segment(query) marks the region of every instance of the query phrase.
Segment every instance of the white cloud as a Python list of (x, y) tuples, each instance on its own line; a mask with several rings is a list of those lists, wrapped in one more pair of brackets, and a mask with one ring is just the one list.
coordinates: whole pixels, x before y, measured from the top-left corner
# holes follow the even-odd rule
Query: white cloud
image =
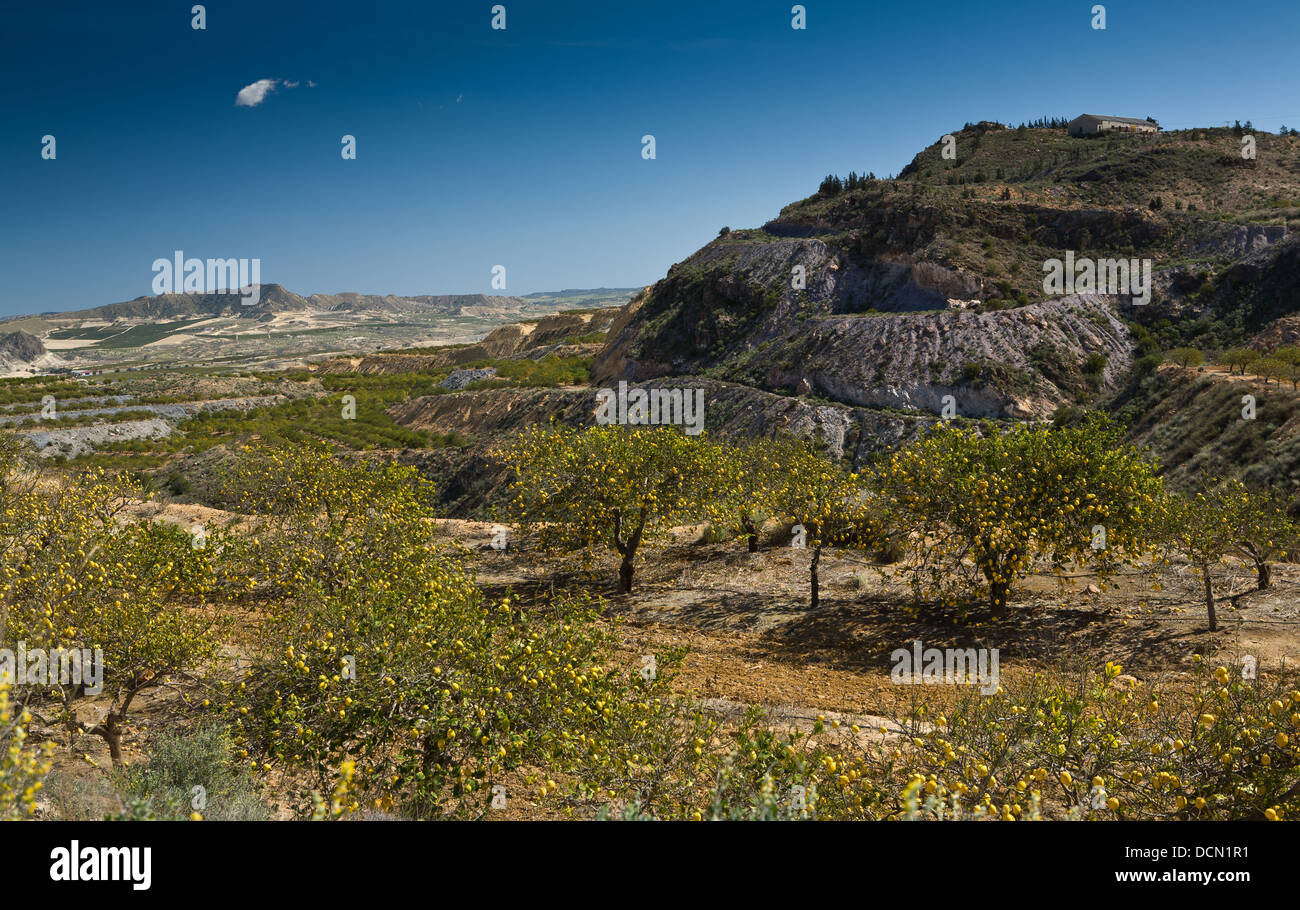
[(235, 101), (236, 106), (243, 106), (254, 107), (262, 103), (266, 97), (275, 87), (279, 81), (275, 79), (260, 79), (240, 90)]
[[(278, 88), (290, 89), (300, 87), (301, 81), (274, 79), (268, 79), (259, 80), (241, 89), (237, 95), (236, 106), (256, 107), (262, 103), (268, 95)], [(316, 85), (315, 81), (307, 80), (307, 86), (313, 89)]]

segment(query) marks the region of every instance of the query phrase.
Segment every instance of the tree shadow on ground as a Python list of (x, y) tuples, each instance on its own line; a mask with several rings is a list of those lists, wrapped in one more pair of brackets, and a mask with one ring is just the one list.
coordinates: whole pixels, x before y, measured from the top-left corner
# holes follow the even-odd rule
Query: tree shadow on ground
[(1098, 665), (1113, 660), (1128, 669), (1147, 672), (1177, 667), (1190, 652), (1206, 650), (1205, 631), (1192, 625), (1174, 629), (1153, 620), (1121, 622), (1092, 610), (1074, 609), (1043, 611), (1012, 607), (1006, 617), (996, 621), (984, 610), (959, 611), (937, 604), (902, 603), (888, 598), (864, 598), (850, 601), (826, 600), (815, 610), (806, 609), (797, 617), (767, 631), (755, 651), (767, 659), (802, 664), (816, 663), (847, 670), (887, 672), (894, 665), (890, 655), (899, 648), (910, 650), (916, 640), (925, 648), (998, 648), (1000, 662), (1085, 662)]

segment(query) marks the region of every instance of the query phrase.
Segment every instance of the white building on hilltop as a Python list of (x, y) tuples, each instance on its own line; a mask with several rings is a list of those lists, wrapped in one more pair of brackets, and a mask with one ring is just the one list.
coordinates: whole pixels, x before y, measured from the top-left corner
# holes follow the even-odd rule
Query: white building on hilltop
[(1087, 114), (1083, 114), (1068, 123), (1068, 134), (1073, 137), (1095, 134), (1105, 131), (1147, 133), (1157, 133), (1160, 128), (1158, 123), (1152, 120)]

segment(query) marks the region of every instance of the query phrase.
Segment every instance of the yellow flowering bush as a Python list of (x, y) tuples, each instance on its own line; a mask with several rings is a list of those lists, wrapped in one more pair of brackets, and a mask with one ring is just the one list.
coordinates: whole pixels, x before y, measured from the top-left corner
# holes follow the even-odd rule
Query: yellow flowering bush
[[(1248, 682), (1232, 678), (1225, 669), (1198, 672), (1191, 686), (1165, 689), (1114, 684), (1122, 668), (1111, 663), (1100, 671), (1039, 672), (1006, 678), (995, 696), (964, 695), (945, 716), (918, 708), (901, 721), (904, 738), (875, 747), (845, 750), (837, 761), (843, 768), (857, 769), (880, 818), (952, 817), (954, 807), (968, 816), (1009, 819), (1045, 817), (1111, 819), (1213, 818), (1228, 819), (1294, 818), (1300, 810), (1300, 752), (1294, 739), (1300, 728), (1300, 678), (1293, 673)], [(828, 807), (820, 817), (837, 817)], [(881, 793), (899, 794), (882, 802)], [(850, 791), (861, 785), (841, 782)]]
[[(14, 451), (0, 456), (0, 643), (13, 649), (21, 641), (29, 652), (43, 648), (51, 663), (48, 683), (26, 685), (20, 690), (23, 706), (43, 712), (48, 701), (57, 707), (49, 719), (105, 739), (114, 764), (122, 763), (121, 740), (134, 701), (141, 691), (162, 685), (178, 673), (199, 666), (213, 654), (222, 620), (204, 604), (218, 574), (214, 565), (223, 535), (215, 531), (210, 548), (196, 549), (189, 533), (172, 525), (124, 521), (125, 504), (140, 491), (98, 469), (57, 482), (38, 482)], [(103, 688), (112, 698), (102, 719), (90, 725), (77, 719), (74, 704), (86, 694), (83, 682), (58, 678), (52, 667), (57, 649), (75, 650), (93, 658), (102, 653)]]
[(54, 745), (48, 742), (36, 749), (28, 743), (27, 725), (31, 722), (31, 715), (20, 709), (16, 710), (10, 698), (10, 685), (0, 682), (0, 820), (13, 820), (29, 818), (35, 810), (37, 795), (51, 766), (50, 756)]

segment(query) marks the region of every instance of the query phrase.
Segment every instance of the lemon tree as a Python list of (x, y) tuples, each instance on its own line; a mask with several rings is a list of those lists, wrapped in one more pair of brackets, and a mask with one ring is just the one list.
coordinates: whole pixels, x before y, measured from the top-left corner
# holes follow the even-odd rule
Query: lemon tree
[(951, 602), (972, 594), (986, 598), (995, 616), (1004, 617), (1013, 583), (1047, 562), (1059, 573), (1067, 561), (1092, 565), (1103, 578), (1118, 565), (1136, 558), (1150, 548), (1153, 538), (1151, 518), (1162, 499), (1162, 486), (1153, 463), (1123, 441), (1119, 428), (1094, 415), (1075, 426), (1056, 428), (1020, 425), (1013, 428), (937, 426), (929, 435), (894, 453), (877, 472), (880, 489), (892, 502), (894, 517), (909, 534), (918, 557), (910, 567), (915, 585)]
[[(196, 550), (190, 535), (175, 526), (125, 520), (127, 503), (140, 491), (99, 470), (51, 483), (28, 483), (21, 458), (0, 459), (0, 468), (7, 467), (0, 493), (6, 499), (0, 516), (0, 603), (3, 603), (4, 646), (24, 644), (29, 653), (42, 648), (47, 657), (48, 677), (20, 689), (21, 704), (44, 719), (104, 738), (115, 766), (123, 762), (121, 743), (132, 706), (141, 692), (167, 683), (178, 674), (200, 668), (213, 653), (221, 622), (207, 606), (204, 599), (215, 583), (214, 554), (219, 548)], [(60, 649), (89, 656), (102, 671), (103, 692), (110, 696), (100, 719), (90, 724), (78, 718), (77, 703), (87, 696), (88, 670), (61, 679), (56, 666)], [(47, 704), (54, 704), (55, 715), (44, 718)]]
[(727, 527), (745, 540), (748, 552), (758, 552), (760, 530), (767, 519), (775, 517), (777, 510), (777, 498), (786, 479), (780, 456), (780, 444), (766, 439), (758, 439), (721, 445), (723, 457), (717, 464), (725, 473), (725, 493), (728, 504)]
[(298, 794), (304, 813), (319, 794), (332, 794), (330, 817), (373, 808), (421, 817), (476, 817), (491, 810), (493, 788), (523, 765), (554, 769), (606, 767), (630, 748), (615, 744), (632, 711), (650, 712), (652, 722), (636, 732), (676, 730), (658, 715), (667, 709), (638, 690), (630, 674), (609, 668), (612, 639), (596, 622), (596, 605), (558, 599), (537, 610), (523, 610), (509, 599), (487, 600), (457, 553), (441, 551), (433, 537), (433, 485), (406, 467), (346, 459), (322, 449), (256, 451), (231, 481), (241, 485), (231, 492), (251, 510), (245, 554), (270, 612), (259, 630), (260, 646), (247, 676), (233, 683), (228, 701), (247, 760), (263, 770), (281, 768), (311, 783)]
[(122, 528), (103, 541), (89, 569), (99, 574), (97, 597), (80, 597), (71, 612), (71, 647), (102, 652), (104, 692), (111, 697), (100, 719), (89, 723), (78, 719), (74, 703), (86, 694), (84, 686), (62, 684), (57, 688), (64, 707), (62, 718), (75, 729), (104, 738), (115, 766), (123, 764), (121, 741), (135, 701), (143, 693), (175, 681), (179, 675), (203, 668), (216, 652), (217, 645), (230, 622), (207, 601), (218, 576), (212, 565), (222, 537), (216, 533), (208, 542), (212, 549), (195, 549), (190, 533), (171, 525), (141, 521)]
[(14, 705), (10, 697), (10, 684), (0, 682), (0, 820), (24, 819), (31, 816), (35, 809), (37, 795), (50, 768), (53, 743), (47, 742), (39, 748), (28, 742), (27, 727), (33, 718), (30, 713)]
[(1272, 564), (1295, 547), (1300, 536), (1300, 528), (1287, 513), (1286, 499), (1279, 491), (1251, 488), (1238, 478), (1230, 478), (1223, 483), (1218, 495), (1224, 510), (1229, 529), (1232, 551), (1250, 563), (1256, 571), (1258, 588), (1262, 590), (1270, 588), (1272, 580)]
[(415, 554), (432, 540), (435, 486), (412, 467), (376, 463), (348, 456), (322, 443), (304, 443), (293, 446), (244, 447), (239, 458), (220, 476), (219, 489), (222, 499), (249, 518), (249, 533), (243, 535), (244, 583), (261, 598), (273, 600), (300, 599), (307, 590), (337, 591), (364, 580), (382, 583), (387, 568), (377, 555)]
[(663, 537), (670, 527), (690, 522), (727, 521), (724, 457), (718, 447), (702, 436), (689, 437), (676, 428), (603, 426), (581, 429), (552, 425), (528, 429), (502, 451), (502, 459), (516, 474), (510, 493), (510, 510), (513, 520), (536, 527), (542, 547), (553, 549), (580, 549), (590, 556), (611, 548), (621, 557), (618, 573), (619, 593), (632, 592), (638, 552), (646, 541)]
[(817, 608), (820, 597), (819, 565), (823, 548), (866, 544), (878, 538), (879, 526), (872, 516), (870, 502), (860, 476), (844, 470), (804, 442), (784, 438), (769, 443), (772, 450), (770, 461), (775, 482), (773, 497), (774, 512), (793, 523), (797, 533), (801, 528), (804, 546), (811, 551), (809, 567), (810, 605)]
[(1190, 684), (1160, 688), (1122, 679), (1119, 664), (1068, 671), (1046, 670), (1005, 678), (996, 695), (967, 694), (940, 713), (918, 706), (898, 721), (905, 739), (874, 751), (838, 755), (840, 765), (858, 772), (885, 797), (878, 804), (879, 817), (950, 817), (954, 814), (1011, 821), (1046, 817), (1108, 819), (1286, 819), (1300, 811), (1300, 753), (1295, 740), (1300, 724), (1300, 695), (1294, 670), (1245, 681), (1222, 665), (1214, 669), (1197, 654)]
[(1200, 575), (1210, 632), (1218, 631), (1214, 573), (1232, 550), (1239, 537), (1235, 519), (1241, 514), (1242, 501), (1232, 495), (1228, 487), (1221, 485), (1214, 488), (1170, 497), (1164, 516), (1167, 541), (1183, 554)]

